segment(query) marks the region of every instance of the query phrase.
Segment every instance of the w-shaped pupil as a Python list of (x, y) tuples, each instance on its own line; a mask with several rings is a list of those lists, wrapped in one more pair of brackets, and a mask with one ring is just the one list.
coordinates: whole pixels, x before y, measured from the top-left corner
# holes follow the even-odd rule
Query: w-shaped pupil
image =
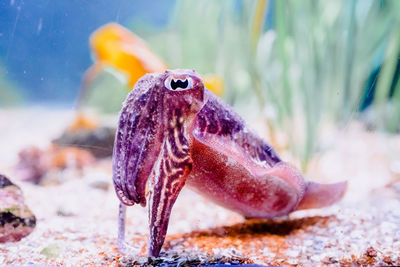
[(174, 91), (175, 90), (178, 88), (186, 89), (188, 87), (188, 83), (189, 84), (187, 79), (183, 80), (185, 81), (179, 80), (175, 81), (173, 78), (171, 81), (171, 87)]

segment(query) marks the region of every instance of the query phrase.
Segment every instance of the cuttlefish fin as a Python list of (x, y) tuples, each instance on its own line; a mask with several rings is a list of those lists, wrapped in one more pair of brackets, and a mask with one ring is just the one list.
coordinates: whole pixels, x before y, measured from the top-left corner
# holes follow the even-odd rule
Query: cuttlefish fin
[(307, 182), (306, 189), (304, 195), (296, 210), (320, 208), (330, 205), (340, 200), (344, 195), (347, 188), (347, 181), (331, 184), (321, 184), (313, 182)]
[(157, 257), (164, 242), (168, 227), (171, 210), (179, 194), (185, 183), (187, 177), (191, 170), (192, 164), (188, 151), (179, 151), (179, 153), (175, 153), (177, 148), (167, 140), (164, 143), (160, 156), (153, 170), (153, 174), (150, 189), (149, 213), (150, 229), (150, 233), (149, 256)]

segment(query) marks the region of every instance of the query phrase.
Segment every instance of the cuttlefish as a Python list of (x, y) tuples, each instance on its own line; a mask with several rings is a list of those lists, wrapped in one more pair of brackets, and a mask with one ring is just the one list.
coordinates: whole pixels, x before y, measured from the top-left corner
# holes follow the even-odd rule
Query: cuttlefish
[(269, 144), (257, 135), (235, 111), (205, 87), (200, 76), (194, 70), (168, 70), (163, 73), (145, 74), (136, 84), (125, 100), (120, 114), (113, 154), (113, 179), (116, 193), (121, 202), (120, 207), (118, 245), (123, 252), (126, 247), (124, 240), (126, 206), (137, 204), (144, 206), (149, 202), (150, 239), (148, 255), (158, 257), (164, 242), (172, 208), (180, 192), (185, 185), (219, 205), (239, 213), (248, 218), (262, 218), (269, 219), (286, 215), (296, 210), (326, 207), (342, 198), (348, 183), (321, 184), (305, 180), (302, 174), (287, 162), (283, 161)]

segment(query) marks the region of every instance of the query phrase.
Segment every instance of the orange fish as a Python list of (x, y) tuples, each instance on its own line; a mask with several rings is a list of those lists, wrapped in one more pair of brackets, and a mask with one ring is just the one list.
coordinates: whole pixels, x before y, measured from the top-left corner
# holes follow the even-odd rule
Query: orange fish
[(78, 109), (80, 108), (90, 85), (97, 76), (105, 67), (109, 66), (114, 68), (124, 74), (128, 80), (127, 86), (132, 89), (137, 80), (145, 74), (151, 72), (164, 72), (167, 68), (163, 61), (153, 54), (144, 41), (127, 29), (116, 23), (109, 23), (96, 30), (90, 37), (90, 47), (95, 59), (94, 64), (85, 72), (78, 98)]
[(111, 66), (127, 75), (129, 88), (132, 88), (136, 81), (145, 74), (151, 72), (164, 72), (167, 68), (166, 64), (151, 51), (144, 41), (127, 29), (116, 23), (110, 23), (100, 28), (93, 33), (90, 38), (90, 46), (96, 58), (96, 64), (107, 65)]

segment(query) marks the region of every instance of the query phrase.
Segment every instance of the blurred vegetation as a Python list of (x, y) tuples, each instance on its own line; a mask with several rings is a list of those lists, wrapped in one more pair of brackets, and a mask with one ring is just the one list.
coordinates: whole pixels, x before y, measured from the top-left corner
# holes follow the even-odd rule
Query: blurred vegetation
[[(289, 149), (305, 170), (309, 161), (320, 149), (320, 135), (324, 127), (345, 126), (352, 120), (359, 118), (361, 107), (374, 115), (373, 126), (391, 132), (398, 132), (400, 119), (400, 83), (395, 78), (400, 50), (400, 0), (337, 0), (333, 1), (315, 0), (270, 0), (246, 1), (180, 0), (177, 4), (169, 25), (165, 28), (156, 30), (142, 25), (133, 26), (134, 32), (146, 40), (152, 49), (172, 68), (192, 68), (203, 74), (214, 73), (224, 78), (225, 88), (224, 99), (247, 119), (259, 119), (268, 126), (270, 138), (269, 142), (279, 150)], [(371, 81), (371, 73), (379, 69), (379, 74)]]
[[(363, 99), (365, 84), (372, 70), (383, 62), (385, 63), (376, 88), (376, 99), (382, 99), (381, 104), (388, 101), (387, 89), (391, 86), (387, 82), (393, 78), (392, 68), (385, 78), (386, 63), (397, 61), (397, 54), (391, 46), (399, 34), (399, 20), (400, 10), (398, 1), (344, 1), (275, 1), (276, 24), (274, 33), (267, 32), (261, 39), (257, 58), (262, 79), (262, 84), (269, 97), (268, 104), (274, 106), (276, 111), (275, 125), (288, 135), (290, 148), (300, 158), (303, 168), (318, 149), (319, 133), (326, 124), (346, 125), (350, 119), (357, 118), (360, 105)], [(381, 86), (382, 82), (387, 84)]]
[(0, 66), (0, 107), (8, 107), (12, 106), (21, 102), (22, 98), (16, 86), (10, 81), (6, 78), (6, 72), (5, 68), (1, 65)]

